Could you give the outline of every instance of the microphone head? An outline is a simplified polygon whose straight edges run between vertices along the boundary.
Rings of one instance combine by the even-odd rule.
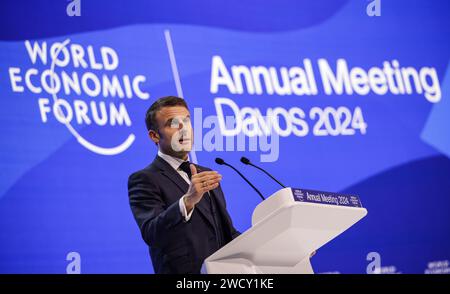
[[[215,158],[215,162],[220,165],[223,165],[225,163],[223,159],[221,158],[217,158],[219,157]]]
[[[241,157],[240,161],[243,163],[248,165],[250,162],[250,160],[249,159],[245,157]]]

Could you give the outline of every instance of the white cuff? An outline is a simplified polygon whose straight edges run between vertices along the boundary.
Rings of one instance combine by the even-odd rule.
[[[184,195],[181,199],[180,197],[179,203],[180,211],[186,222],[189,221],[195,208],[195,205],[194,207],[190,212],[188,215],[184,201],[184,197],[185,197]]]

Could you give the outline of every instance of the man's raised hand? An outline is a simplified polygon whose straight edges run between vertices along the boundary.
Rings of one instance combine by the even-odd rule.
[[[218,187],[222,177],[217,171],[203,171],[198,173],[196,168],[194,164],[190,164],[191,176],[191,183],[189,187],[188,191],[184,196],[184,203],[186,207],[188,214],[198,202],[200,202],[204,194],[209,191]]]

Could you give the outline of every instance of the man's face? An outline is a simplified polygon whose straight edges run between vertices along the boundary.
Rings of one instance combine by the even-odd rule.
[[[152,131],[149,134],[151,139],[158,144],[161,151],[166,154],[179,158],[186,159],[189,152],[192,148],[193,140],[193,135],[189,110],[182,106],[172,106],[168,107],[164,107],[156,113],[156,120],[158,128],[158,132]]]

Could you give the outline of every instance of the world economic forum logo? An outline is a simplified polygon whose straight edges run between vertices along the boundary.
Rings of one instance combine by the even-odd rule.
[[[135,140],[135,135],[131,132],[124,138],[116,138],[121,143],[116,143],[112,146],[102,146],[82,136],[77,130],[85,126],[95,126],[103,128],[125,127],[129,128],[132,124],[126,105],[133,98],[147,100],[151,95],[142,89],[146,81],[146,77],[140,74],[132,75],[119,70],[119,55],[113,48],[106,46],[95,47],[91,45],[71,43],[70,38],[62,42],[31,41],[27,40],[23,44],[33,67],[27,68],[13,66],[9,67],[9,77],[12,91],[18,93],[35,94],[38,98],[38,106],[41,122],[45,124],[51,119],[63,124],[82,146],[95,153],[103,155],[116,155],[128,149]],[[116,136],[123,136],[122,132]]]

